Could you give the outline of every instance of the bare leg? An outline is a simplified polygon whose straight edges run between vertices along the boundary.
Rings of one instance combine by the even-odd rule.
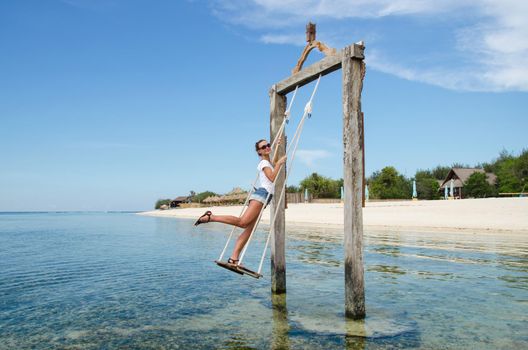
[[[237,261],[239,260],[239,256],[242,250],[246,244],[254,227],[256,224],[257,218],[255,218],[253,222],[248,226],[245,229],[240,235],[237,239],[235,246],[231,255],[231,259]]]
[[[229,215],[211,215],[210,222],[218,222],[227,224],[235,226],[242,228],[246,228],[255,221],[259,214],[263,204],[256,200],[251,200],[247,209],[241,217],[237,217]]]

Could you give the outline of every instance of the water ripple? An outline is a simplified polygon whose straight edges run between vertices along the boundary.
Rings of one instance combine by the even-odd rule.
[[[528,243],[526,238],[420,233],[366,232],[364,253],[367,308],[366,323],[347,323],[343,316],[344,288],[342,233],[334,230],[301,229],[289,231],[287,237],[287,296],[270,296],[269,261],[264,264],[265,279],[257,280],[239,276],[218,267],[213,263],[224,243],[229,230],[218,224],[195,228],[190,220],[156,219],[123,214],[56,214],[1,215],[0,220],[0,349],[104,349],[191,348],[259,349],[336,348],[351,349],[418,348],[445,349],[468,348],[491,349],[514,349],[528,347],[525,329],[528,322]],[[247,266],[257,266],[266,235],[260,230],[247,257]]]

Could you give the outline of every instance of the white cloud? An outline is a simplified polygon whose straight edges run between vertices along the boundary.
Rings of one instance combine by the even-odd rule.
[[[292,35],[284,34],[265,34],[260,37],[261,41],[268,44],[287,44],[299,46],[304,46],[305,42],[304,43],[305,37],[304,35],[300,35],[290,34]]]
[[[346,23],[360,20],[370,24],[374,31],[386,17],[425,19],[430,23],[443,20],[439,27],[452,37],[452,56],[459,60],[430,63],[426,66],[418,66],[413,63],[430,54],[435,48],[434,43],[423,46],[422,50],[410,51],[396,63],[385,58],[394,56],[382,45],[367,41],[367,63],[374,69],[408,79],[456,90],[483,91],[505,91],[509,90],[528,91],[528,1],[518,0],[444,0],[439,2],[432,0],[257,0],[242,2],[233,0],[213,1],[213,9],[218,16],[227,22],[268,33],[258,36],[263,43],[304,45],[304,38],[298,34],[299,27],[309,20],[324,22],[325,38],[334,38],[338,35],[350,37],[343,28]]]
[[[306,165],[311,168],[315,165],[318,160],[331,157],[333,153],[327,152],[329,151],[318,149],[320,150],[307,150],[299,149],[296,153],[296,157],[300,162],[305,164]]]
[[[394,15],[431,14],[446,12],[456,8],[461,8],[474,1],[443,0],[439,2],[424,0],[257,0],[241,2],[237,0],[217,0],[212,3],[217,14],[229,21],[255,28],[286,27],[302,23],[307,19],[328,18],[340,19],[351,18],[376,18]]]
[[[498,90],[481,76],[483,75],[472,71],[467,68],[459,70],[439,67],[425,68],[411,68],[394,62],[385,57],[380,55],[375,50],[367,57],[367,67],[411,81],[417,81],[454,90],[477,91],[483,91]]]

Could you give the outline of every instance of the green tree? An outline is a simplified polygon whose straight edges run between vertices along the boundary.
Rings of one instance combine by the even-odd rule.
[[[499,153],[499,157],[495,159],[490,163],[486,163],[482,164],[482,168],[487,172],[494,173],[496,174],[503,163],[510,161],[515,159],[514,155],[510,152],[504,149]]]
[[[312,173],[311,175],[304,179],[300,183],[300,190],[303,191],[307,188],[314,198],[340,198],[340,185],[339,187],[340,180],[334,180],[330,178],[323,176],[316,173]]]
[[[447,176],[451,168],[446,166],[442,166],[438,165],[437,167],[433,168],[430,172],[433,178],[437,179],[438,180],[444,180]]]
[[[516,163],[515,157],[508,159],[504,159],[500,161],[495,164],[495,174],[497,177],[497,183],[498,191],[504,193],[519,192],[521,189],[521,181],[516,175],[515,167]]]
[[[456,162],[452,164],[451,168],[471,168],[468,164],[460,163]]]
[[[415,175],[416,184],[418,196],[419,199],[437,199],[441,196],[438,191],[439,189],[439,185],[437,179],[435,178],[430,170],[418,170]]]
[[[191,197],[191,201],[194,203],[202,203],[205,198],[212,196],[216,196],[217,194],[211,191],[203,191],[205,192],[198,193]]]
[[[394,167],[388,166],[379,171],[373,173],[368,182],[369,184],[370,194],[371,198],[384,199],[406,199],[411,197],[412,193],[412,182],[399,173]]]
[[[289,185],[291,186],[287,186],[287,193],[297,193],[301,192],[301,191],[300,187],[293,185]]]
[[[487,178],[487,174],[479,172],[475,172],[467,179],[464,185],[464,191],[467,196],[475,198],[482,198],[491,197],[496,195],[496,190],[494,186],[488,183]]]
[[[497,177],[497,182],[496,186],[499,192],[512,192],[514,193],[523,191],[524,188],[528,179],[528,150],[524,149],[518,157],[514,156],[513,153],[503,150],[500,152],[499,157],[490,163],[485,163],[483,167],[488,172],[493,172]]]
[[[158,199],[155,204],[155,209],[160,209],[161,206],[165,204],[165,205],[170,206],[171,199]]]
[[[520,182],[521,187],[522,185],[521,191],[524,191],[524,188],[528,182],[528,149],[526,149],[522,151],[522,152],[515,162],[514,168],[514,172]]]

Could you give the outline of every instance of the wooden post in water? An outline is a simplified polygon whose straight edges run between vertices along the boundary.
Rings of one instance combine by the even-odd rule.
[[[366,200],[365,193],[366,180],[365,177],[365,149],[364,138],[365,140],[364,133],[364,114],[365,113],[361,112],[361,123],[360,127],[361,139],[362,159],[362,206],[364,209]]]
[[[344,154],[344,220],[345,272],[345,313],[348,318],[361,319],[365,317],[364,273],[362,251],[363,229],[362,210],[364,191],[364,168],[363,151],[364,145],[362,131],[361,97],[362,83],[364,72],[364,44],[360,42],[349,46],[338,52],[332,49],[322,50],[326,56],[321,60],[307,67],[301,67],[311,48],[310,43],[305,49],[292,75],[274,85],[270,91],[271,105],[271,139],[277,132],[283,119],[286,106],[286,94],[336,70],[343,68],[343,132]],[[285,223],[284,207],[281,206],[274,224],[275,233],[272,235],[271,258],[272,293],[278,294],[286,292],[285,257]],[[285,179],[285,173],[281,171],[276,181],[274,201],[275,208]],[[284,155],[284,141],[278,156]]]
[[[342,58],[343,114],[344,175],[344,236],[345,290],[345,316],[354,319],[361,319],[365,317],[364,271],[363,262],[363,249],[362,245],[363,237],[362,203],[363,171],[362,153],[363,149],[360,132],[361,122],[361,98],[363,61],[354,57],[351,47],[345,47]]]
[[[274,224],[274,233],[271,237],[271,285],[272,293],[277,294],[286,293],[285,240],[285,207],[283,202],[278,211]],[[274,139],[285,117],[286,105],[286,97],[278,93],[275,84],[270,91],[271,108],[270,109],[270,140]],[[275,181],[275,193],[273,196],[273,203],[271,213],[272,216],[278,205],[278,201],[281,196],[281,192],[283,188],[285,180],[285,166],[279,173]],[[283,134],[281,138],[282,143],[277,149],[280,158],[285,154],[285,139]]]

